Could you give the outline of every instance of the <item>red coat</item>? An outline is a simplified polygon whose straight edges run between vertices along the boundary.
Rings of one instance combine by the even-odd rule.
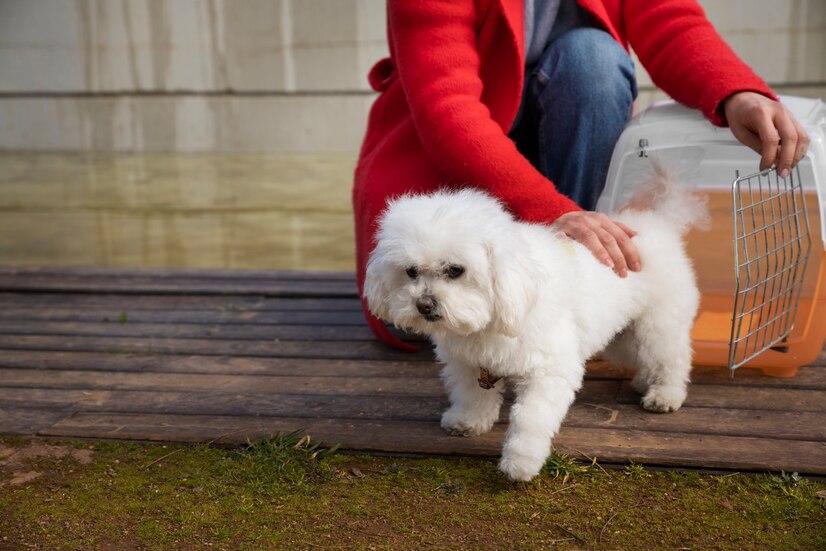
[[[380,94],[371,109],[356,171],[353,191],[356,237],[357,282],[361,294],[367,258],[373,247],[376,222],[389,198],[408,192],[426,192],[448,185],[469,185],[481,187],[500,199],[519,219],[549,224],[562,214],[579,208],[560,192],[520,154],[507,135],[519,106],[524,75],[523,0],[388,0],[388,38],[391,56],[378,62],[369,73],[370,84]],[[695,0],[577,0],[591,16],[592,24],[606,30],[627,49],[631,45],[657,85],[677,101],[702,111],[714,124],[725,124],[717,110],[724,99],[738,91],[751,90],[775,97],[764,81],[745,65],[718,35]],[[416,349],[395,338],[384,325],[365,310],[370,328],[384,341],[401,349]]]

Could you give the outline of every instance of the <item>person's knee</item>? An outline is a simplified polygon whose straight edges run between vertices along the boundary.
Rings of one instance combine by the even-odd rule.
[[[617,104],[631,103],[635,94],[634,67],[629,55],[620,44],[604,31],[592,28],[580,28],[569,31],[554,41],[542,62],[540,69],[549,84],[556,88],[562,88],[580,103]]]

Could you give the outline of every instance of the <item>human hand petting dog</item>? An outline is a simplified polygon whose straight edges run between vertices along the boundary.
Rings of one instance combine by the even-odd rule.
[[[561,216],[554,222],[553,227],[570,238],[586,246],[599,261],[611,268],[621,277],[626,277],[629,269],[633,271],[639,271],[641,267],[638,251],[631,238],[635,236],[636,232],[621,222],[615,221],[602,213],[587,211],[572,211]]]
[[[784,178],[788,176],[789,172],[804,156],[809,144],[809,138],[805,131],[788,109],[780,103],[760,94],[752,92],[740,92],[730,96],[723,104],[724,113],[733,134],[742,143],[761,155],[760,171],[776,165],[778,174]]]

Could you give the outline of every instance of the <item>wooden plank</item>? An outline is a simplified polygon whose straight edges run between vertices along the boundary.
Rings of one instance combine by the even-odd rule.
[[[648,432],[637,430],[623,430],[576,428],[563,428],[555,443],[556,448],[574,455],[584,455],[600,458],[607,462],[625,463],[630,462],[654,465],[765,471],[781,471],[817,474],[826,474],[826,443],[808,441],[679,433]]]
[[[189,355],[230,355],[272,357],[360,359],[375,360],[433,360],[432,351],[424,349],[415,353],[397,351],[375,341],[312,341],[238,340],[234,341],[203,339],[137,339],[122,337],[87,337],[81,336],[69,337],[26,335],[0,335],[0,349],[23,350],[84,351],[118,353],[143,353]]]
[[[436,424],[447,402],[430,350],[412,355],[393,351],[374,341],[364,325],[351,274],[216,271],[0,268],[0,431],[68,436],[107,436],[205,442],[232,430],[241,442],[248,436],[306,427],[355,449],[413,453],[498,454],[504,426],[498,424],[490,435],[467,439],[446,437]],[[633,372],[604,362],[590,362],[585,387],[570,412],[555,445],[577,454],[595,455],[608,462],[634,461],[660,465],[789,470],[826,474],[826,357],[822,352],[814,367],[803,368],[794,379],[767,378],[755,370],[739,370],[732,381],[726,369],[695,369],[687,403],[677,414],[657,415],[643,411],[626,380]],[[125,311],[127,323],[116,323]]]
[[[0,407],[0,434],[32,435],[71,415],[71,411],[64,411],[53,409],[41,409],[21,407],[10,408]]]
[[[296,394],[366,396],[395,395],[428,396],[445,396],[442,381],[436,377],[332,377],[316,376],[224,375],[202,374],[111,372],[69,370],[51,371],[24,369],[0,369],[0,380],[5,388],[18,387],[64,389],[87,389],[200,392]],[[603,385],[608,384],[616,392],[619,388],[617,381],[596,381],[590,384]]]
[[[362,312],[340,311],[319,312],[307,311],[248,311],[204,310],[132,310],[127,307],[128,301],[124,301],[124,305],[120,308],[112,310],[97,309],[57,308],[36,309],[26,308],[8,308],[0,309],[0,320],[13,323],[19,321],[90,322],[117,322],[126,316],[127,322],[146,323],[232,324],[250,325],[254,324],[331,325],[346,325],[365,326],[365,321]]]
[[[646,411],[638,405],[610,403],[595,403],[579,399],[569,412],[563,425],[573,427],[608,427],[618,429],[673,433],[707,434],[819,441],[826,441],[826,412],[772,411],[762,411],[722,408],[689,407],[685,406],[676,412],[667,414],[657,414]]]
[[[356,297],[357,293],[354,279],[283,279],[224,277],[217,278],[172,276],[160,278],[149,275],[89,276],[71,274],[59,275],[33,274],[0,274],[0,290],[9,291],[55,291],[64,292],[105,293],[142,294],[150,293],[165,294],[230,294],[247,295],[325,297]]]
[[[305,430],[315,439],[331,444],[342,443],[349,449],[411,453],[498,455],[502,430],[499,426],[490,434],[472,438],[449,437],[433,422],[417,422],[392,420],[336,419],[317,419],[282,417],[240,417],[236,416],[153,414],[130,414],[106,412],[80,412],[42,431],[41,435],[148,440],[154,441],[193,442],[213,441],[218,444],[244,444],[248,438],[255,439],[281,432]]]
[[[820,390],[707,384],[691,386],[685,405],[693,407],[733,408],[760,410],[826,412],[826,393]],[[136,373],[128,374],[108,372],[86,371],[79,375],[80,381],[87,380],[89,385],[96,384],[101,385],[117,376],[132,376],[137,385],[141,374]],[[627,381],[623,381],[618,399],[620,403],[637,404],[641,397],[632,389]],[[28,376],[33,380],[57,381],[63,376],[60,371],[31,370]],[[14,373],[27,370],[3,370],[7,379],[20,375]],[[189,376],[205,378],[216,377],[232,378],[232,375],[193,375]],[[342,382],[339,376],[335,384],[344,388],[347,383]],[[434,377],[432,384],[441,391],[441,386]],[[404,378],[396,378],[399,385],[407,384]],[[160,379],[160,374],[147,375],[151,379]],[[183,378],[188,374],[166,374]],[[602,380],[590,380],[585,383],[595,383]],[[213,388],[212,383],[204,383],[209,388]],[[614,383],[619,381],[606,380],[603,382]],[[19,338],[28,339],[33,337],[24,336]],[[330,343],[316,343],[317,346]]]
[[[214,416],[133,415],[82,412],[41,431],[42,435],[140,439],[162,441],[239,443],[276,433],[302,429],[318,441],[341,444],[349,449],[398,453],[451,454],[498,456],[505,428],[497,425],[489,434],[471,438],[452,437],[445,434],[436,422],[350,419],[261,418]],[[655,432],[606,428],[564,427],[553,444],[556,448],[576,456],[586,456],[607,463],[625,463],[632,461],[645,464],[747,470],[781,470],[815,474],[826,474],[826,443],[810,441]]]
[[[826,369],[819,366],[804,366],[800,368],[795,376],[790,378],[772,376],[764,374],[759,368],[738,368],[732,378],[727,367],[721,366],[696,366],[692,372],[691,377],[692,384],[705,384],[712,383],[724,385],[747,386],[764,386],[798,388],[826,389]]]
[[[299,415],[310,418],[321,417],[362,419],[433,419],[435,413],[443,410],[448,404],[445,396],[400,396],[394,395],[369,398],[348,396],[267,394],[260,393],[236,394],[217,392],[191,393],[187,392],[65,389],[0,387],[0,407],[11,409],[23,407],[64,411],[104,411],[134,413],[172,413],[184,415],[216,415],[265,416],[279,417]]]
[[[372,401],[384,403],[384,397],[410,396],[436,398],[426,403],[439,404],[439,408],[427,411],[417,402],[404,402],[411,408],[407,410],[395,409],[396,414],[413,419],[438,419],[445,401],[441,381],[435,378],[242,376],[177,374],[94,373],[85,371],[62,371],[47,373],[36,370],[0,370],[0,376],[5,388],[35,389],[176,392],[185,396],[180,401],[188,405],[187,413],[197,413],[201,398],[188,394],[208,394],[212,399],[217,392],[245,399],[253,394],[282,395],[308,395],[311,402],[319,395],[353,397],[353,411],[362,409],[365,403]],[[578,426],[611,426],[619,428],[752,436],[771,436],[776,438],[815,439],[826,440],[826,412],[772,411],[686,407],[674,414],[659,415],[646,412],[636,405],[616,404],[613,399],[619,387],[617,381],[587,381],[567,419],[566,424]],[[152,401],[142,404],[147,408],[153,408]],[[151,411],[142,407],[138,402],[138,411]],[[294,416],[300,408],[289,414]]]
[[[47,409],[68,409],[98,411],[173,413],[193,415],[252,415],[346,418],[417,419],[437,419],[448,403],[444,393],[424,388],[420,394],[385,393],[381,395],[357,395],[343,387],[324,389],[305,394],[286,394],[274,384],[272,390],[257,392],[239,392],[235,389],[194,391],[146,390],[130,390],[83,386],[79,388],[17,387],[8,386],[0,387],[0,407],[35,407]],[[585,385],[580,394],[580,400],[591,402],[608,402],[616,393],[619,383],[611,381],[595,381]],[[363,389],[370,382],[367,378],[363,383],[347,383]],[[300,388],[293,386],[292,391],[301,392]]]
[[[710,384],[690,386],[688,396],[685,404],[693,407],[732,408],[771,411],[798,411],[821,412],[826,411],[826,393],[821,390],[778,388],[750,387],[730,385],[720,385]],[[620,403],[639,403],[640,395],[632,389],[628,381],[624,381],[620,392],[617,398]]]
[[[32,292],[26,293],[0,292],[0,307],[22,309],[69,308],[121,310],[126,305],[131,310],[185,310],[290,311],[296,310],[317,311],[329,311],[333,310],[361,312],[361,302],[356,298],[304,298],[298,297],[286,298],[249,295],[183,295],[93,294],[48,292],[44,293]]]
[[[120,353],[11,350],[0,350],[0,367],[57,370],[113,371],[175,373],[197,373],[253,375],[329,376],[437,377],[440,367],[433,362],[413,360],[352,360],[192,355],[165,355]],[[826,389],[826,369],[806,367],[801,369],[795,378],[776,378],[763,375],[757,370],[742,371],[734,381],[729,380],[725,367],[701,371],[693,376],[692,385],[713,384],[811,389]],[[630,377],[632,371],[615,368],[606,362],[590,362],[586,378],[618,380]]]
[[[113,354],[101,352],[66,352],[15,350],[0,350],[0,368],[25,368],[49,370],[73,370],[162,373],[198,373],[232,375],[276,375],[346,377],[352,376],[371,377],[436,377],[441,367],[433,362],[421,361],[341,360],[333,359],[279,358],[231,356],[127,354]]]
[[[43,335],[160,338],[172,338],[183,339],[187,338],[237,340],[303,340],[372,341],[376,338],[365,325],[339,325],[209,324],[155,323],[128,322],[124,323],[34,321],[30,320],[6,321],[0,319],[0,335]]]
[[[366,377],[314,376],[224,375],[177,373],[147,373],[68,370],[50,371],[31,369],[0,369],[1,388],[48,388],[53,389],[171,391],[190,393],[198,393],[289,394],[371,397],[376,396],[446,396],[442,382],[438,377]],[[582,399],[612,402],[620,387],[620,381],[602,380],[586,380],[578,395]]]
[[[800,368],[796,376],[792,378],[781,378],[764,375],[761,370],[753,368],[741,368],[737,370],[733,379],[726,367],[695,366],[691,375],[691,385],[706,384],[717,384],[729,386],[757,386],[795,388],[826,389],[826,369],[815,366]],[[633,377],[635,370],[614,365],[608,362],[600,360],[588,361],[586,377],[593,378],[628,379]]]
[[[54,389],[49,405],[80,400],[79,408],[85,404],[88,396],[101,396],[95,392],[78,398],[75,390],[120,392],[119,396],[135,397],[122,391],[177,393],[184,408],[179,413],[199,414],[204,401],[194,394],[208,394],[211,402],[209,412],[237,413],[232,399],[228,403],[225,396],[215,399],[216,391],[246,400],[262,393],[272,397],[297,394],[308,395],[307,401],[318,415],[369,410],[375,412],[386,406],[385,397],[413,396],[415,400],[396,403],[395,409],[387,410],[410,419],[438,419],[445,402],[441,382],[434,378],[330,377],[249,377],[212,375],[104,373],[91,378],[89,372],[69,371],[51,373],[49,378],[44,378],[42,372],[25,370],[0,370],[0,377],[4,382],[4,390]],[[565,424],[577,426],[612,426],[617,428],[750,436],[826,440],[826,412],[762,411],[687,406],[673,415],[658,415],[647,412],[635,405],[613,403],[612,399],[618,387],[616,382],[588,380]],[[127,407],[143,411],[153,411],[168,401],[156,403],[153,397],[146,397],[132,405],[127,401],[113,408]],[[349,406],[340,400],[333,406],[333,411],[319,410],[318,395],[353,397]],[[302,404],[292,397],[283,399],[296,410],[286,410],[291,416],[304,411]],[[65,391],[68,399],[61,403],[59,393]],[[95,402],[96,406],[106,407],[106,402]]]

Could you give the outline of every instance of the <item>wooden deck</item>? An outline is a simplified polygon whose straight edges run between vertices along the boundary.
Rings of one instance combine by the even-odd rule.
[[[352,449],[400,453],[498,455],[505,424],[500,422],[491,434],[473,438],[447,437],[437,422],[446,401],[431,352],[408,354],[391,351],[374,341],[362,320],[351,274],[188,271],[179,270],[37,269],[0,268],[0,433],[167,441],[236,443],[277,432],[304,429],[315,438]],[[794,379],[775,379],[742,369],[732,381],[724,369],[696,370],[686,405],[678,413],[661,415],[644,412],[628,383],[628,373],[602,362],[592,362],[586,383],[554,444],[560,451],[609,463],[636,462],[655,465],[747,470],[782,470],[826,475],[826,356],[822,355],[816,366],[804,367]]]

